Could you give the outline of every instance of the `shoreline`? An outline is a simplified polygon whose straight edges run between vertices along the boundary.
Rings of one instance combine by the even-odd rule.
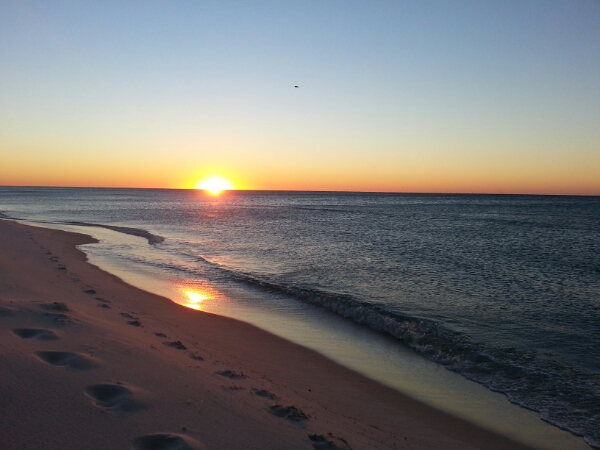
[[[155,433],[172,433],[171,441],[186,442],[189,448],[354,448],[532,449],[423,404],[340,365],[315,352],[238,320],[185,308],[163,297],[139,289],[88,263],[85,254],[74,246],[94,242],[90,236],[0,220],[0,328],[3,337],[0,341],[0,411],[4,419],[0,425],[0,440],[10,448],[133,448],[149,449],[170,440]]]

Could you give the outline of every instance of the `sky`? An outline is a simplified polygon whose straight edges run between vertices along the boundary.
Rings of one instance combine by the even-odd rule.
[[[600,195],[600,0],[278,1],[26,1],[0,0],[0,185],[190,188],[207,175],[221,174],[241,189],[560,194]]]

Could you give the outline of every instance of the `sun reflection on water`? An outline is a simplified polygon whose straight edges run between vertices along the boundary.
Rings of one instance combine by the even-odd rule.
[[[188,303],[184,305],[188,307],[194,309],[201,310],[201,303],[208,298],[207,296],[201,293],[193,291],[184,291],[184,293],[188,298]]]
[[[185,285],[180,287],[179,289],[182,294],[178,303],[186,307],[200,311],[206,310],[207,302],[218,299],[222,295],[217,291],[209,286],[193,284],[195,285]]]

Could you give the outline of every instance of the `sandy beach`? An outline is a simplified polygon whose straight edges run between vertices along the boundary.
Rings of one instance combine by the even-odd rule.
[[[345,368],[308,349],[289,342],[243,322],[182,307],[165,298],[138,289],[86,262],[86,256],[74,246],[94,241],[89,236],[41,228],[0,220],[0,441],[2,449],[275,449],[524,449],[529,448],[427,406]]]

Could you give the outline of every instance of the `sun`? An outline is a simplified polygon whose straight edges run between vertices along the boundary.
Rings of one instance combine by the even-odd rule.
[[[226,190],[231,190],[235,189],[233,183],[221,176],[215,175],[206,178],[198,182],[195,186],[196,189],[204,190],[208,192],[213,195],[217,195]]]

